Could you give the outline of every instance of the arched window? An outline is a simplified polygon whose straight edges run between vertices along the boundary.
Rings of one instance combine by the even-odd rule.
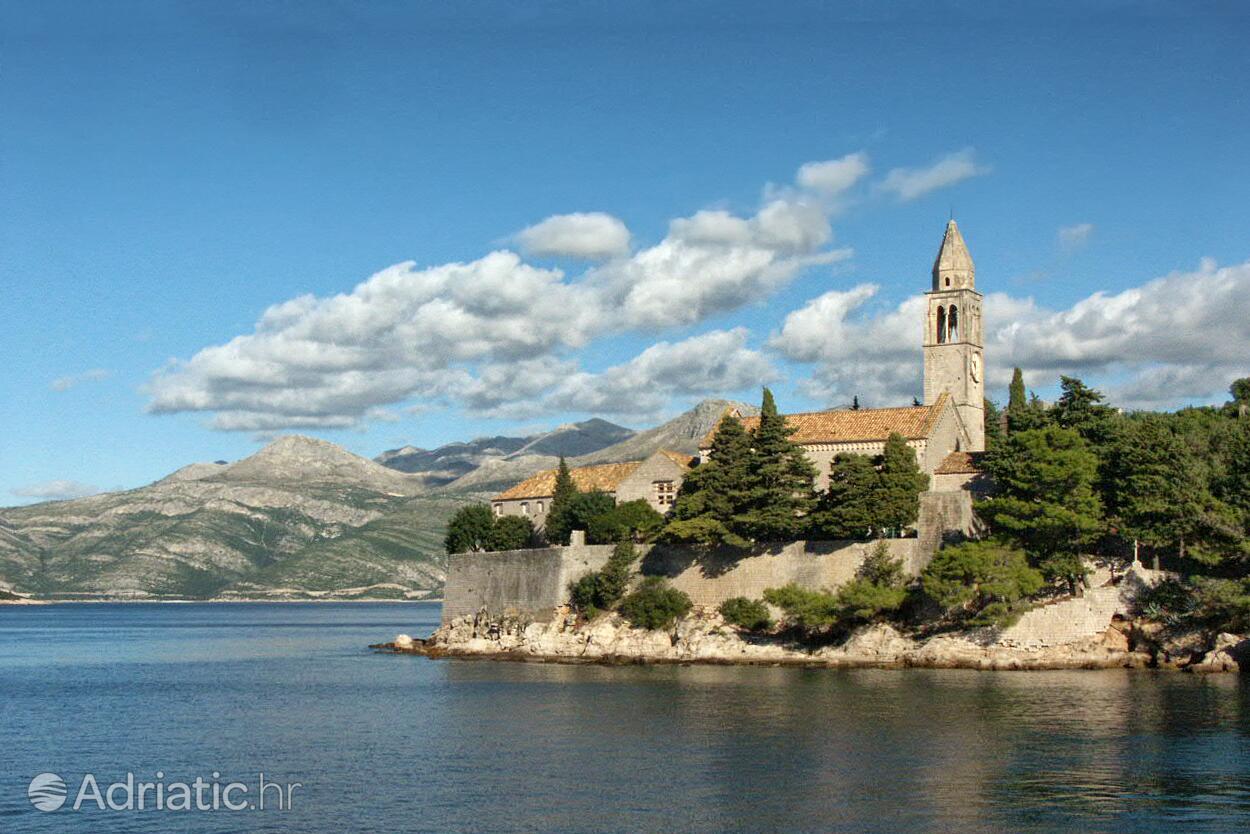
[[[948,340],[954,342],[959,340],[959,330],[958,311],[956,305],[952,305],[949,309],[947,330],[948,332]]]
[[[949,287],[951,284],[951,280],[949,276],[945,278],[945,286]]]
[[[946,326],[946,312],[944,307],[939,306],[937,316],[937,334],[936,341],[939,345],[946,341],[947,324]]]

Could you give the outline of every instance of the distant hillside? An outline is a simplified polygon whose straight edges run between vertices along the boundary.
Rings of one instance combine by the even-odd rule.
[[[634,431],[598,418],[561,426],[549,432],[523,437],[498,436],[448,444],[430,451],[410,446],[384,452],[375,458],[376,463],[402,472],[419,475],[423,484],[430,488],[442,487],[470,474],[484,466],[520,459],[566,456],[573,457],[597,451],[632,437]],[[506,471],[512,471],[517,467],[504,467]]]
[[[71,500],[0,510],[0,585],[45,596],[182,597],[301,595],[306,592],[359,595],[366,586],[385,586],[384,594],[420,596],[437,593],[444,577],[441,541],[447,518],[470,497],[426,497],[421,481],[352,454],[331,443],[304,437],[285,437],[235,464],[194,464],[144,488]]]
[[[756,407],[725,400],[704,400],[688,411],[658,427],[637,433],[622,441],[586,454],[567,458],[571,466],[642,459],[660,449],[671,449],[692,454],[697,451],[699,440],[716,425],[728,407],[738,407],[746,416],[758,413]],[[559,456],[516,454],[508,457],[483,461],[478,467],[447,485],[448,490],[486,490],[494,492],[512,485],[537,472],[556,467]]]

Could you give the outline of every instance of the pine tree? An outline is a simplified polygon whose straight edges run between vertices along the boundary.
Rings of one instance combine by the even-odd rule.
[[[1002,442],[1004,435],[1002,421],[1003,416],[1001,410],[996,403],[988,399],[984,399],[984,433],[986,449],[991,449],[997,444]]]
[[[564,545],[568,544],[572,520],[569,516],[569,509],[573,499],[578,495],[578,490],[573,480],[565,458],[560,456],[551,502],[544,525],[544,535],[550,543]]]
[[[915,523],[919,514],[919,495],[929,487],[929,476],[920,470],[914,451],[900,434],[891,432],[885,444],[878,474],[879,482],[874,502],[874,527],[880,532],[888,529],[899,530]]]
[[[841,453],[832,462],[828,488],[819,498],[817,505],[808,518],[809,538],[830,540],[870,538],[878,520],[874,511],[874,502],[879,484],[878,474],[871,459],[864,455]]]
[[[1001,447],[987,456],[985,464],[999,491],[994,497],[977,504],[977,514],[988,522],[993,532],[1022,548],[1047,577],[1066,580],[1073,590],[1086,573],[1080,558],[1083,550],[1101,529],[1102,507],[1094,488],[1098,470],[1098,458],[1076,431],[1052,425],[1045,428],[1012,433]]]
[[[760,420],[752,438],[753,444],[752,464],[748,481],[750,497],[741,532],[758,541],[782,541],[796,538],[803,523],[802,519],[815,504],[814,482],[817,472],[801,447],[789,439],[794,431],[779,413],[771,391],[764,388]]]
[[[1115,410],[1105,403],[1105,397],[1098,391],[1087,386],[1079,378],[1061,376],[1061,394],[1050,414],[1059,426],[1073,429],[1096,450],[1101,450],[1111,439]]]
[[[1015,367],[1009,389],[1008,415],[1024,409],[1027,405],[1026,391],[1023,379],[1022,371],[1019,367]]]
[[[659,535],[660,540],[712,545],[725,544],[740,547],[749,545],[747,538],[740,534],[743,514],[749,502],[752,458],[751,439],[738,418],[727,413],[721,420],[713,437],[708,460],[687,472],[676,497],[671,518]]]
[[[486,504],[473,504],[459,509],[449,521],[444,541],[445,549],[448,554],[467,552],[479,552],[487,549],[491,540],[495,523],[495,519],[492,510]]]

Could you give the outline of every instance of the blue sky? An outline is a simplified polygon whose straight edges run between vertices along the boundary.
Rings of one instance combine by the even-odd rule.
[[[284,430],[320,435],[367,456],[407,442],[424,446],[597,415],[644,427],[711,394],[754,398],[768,379],[786,408],[907,402],[919,388],[919,323],[913,312],[952,208],[974,255],[987,310],[992,397],[1004,399],[1003,376],[1017,363],[1044,396],[1060,372],[1081,374],[1131,407],[1221,401],[1230,380],[1250,372],[1250,178],[1249,17],[1234,4],[980,4],[720,3],[507,4],[327,3],[6,3],[0,9],[0,407],[0,504],[146,483],[189,461],[239,458]]]

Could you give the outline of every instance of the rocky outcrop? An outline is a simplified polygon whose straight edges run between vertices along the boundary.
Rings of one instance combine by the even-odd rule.
[[[1216,638],[1212,648],[1195,663],[1188,667],[1189,671],[1198,673],[1250,671],[1250,638],[1222,632]]]
[[[1024,648],[1000,644],[992,631],[958,632],[920,640],[903,634],[887,624],[864,626],[840,644],[815,648],[781,638],[746,634],[727,624],[717,612],[701,610],[681,620],[669,631],[651,631],[633,628],[614,613],[587,622],[564,608],[548,622],[497,621],[482,614],[457,618],[434,633],[428,640],[405,649],[389,644],[389,650],[414,652],[436,657],[481,657],[562,662],[667,663],[727,663],[848,667],[898,667],[965,668],[993,670],[1135,668],[1150,665],[1151,656],[1131,649],[1126,635],[1118,629],[1060,646]]]

